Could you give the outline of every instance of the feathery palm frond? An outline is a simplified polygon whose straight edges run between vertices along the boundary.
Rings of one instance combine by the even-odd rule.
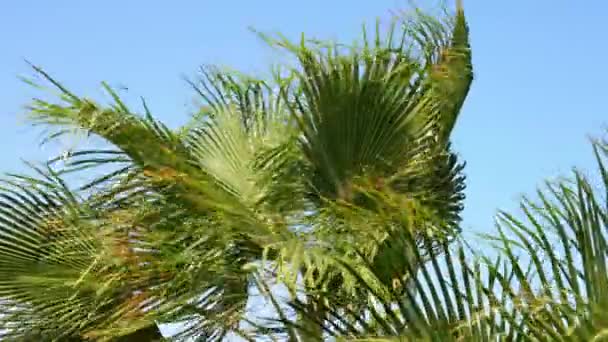
[[[598,140],[592,143],[597,162],[599,178],[597,183],[577,170],[572,179],[555,183],[547,183],[546,189],[538,192],[538,202],[526,198],[521,205],[525,221],[504,212],[500,215],[501,235],[511,234],[513,239],[503,239],[503,253],[510,259],[523,254],[534,271],[534,277],[529,279],[521,277],[517,279],[526,295],[519,298],[527,310],[525,324],[528,329],[540,335],[549,335],[562,341],[603,340],[608,326],[607,308],[608,304],[608,275],[606,271],[608,266],[608,203],[608,175],[606,168],[608,157],[608,143]]]

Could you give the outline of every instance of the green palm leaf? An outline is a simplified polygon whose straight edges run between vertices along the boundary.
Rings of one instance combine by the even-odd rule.
[[[605,314],[608,301],[605,289],[608,284],[607,272],[608,248],[606,242],[608,231],[608,211],[606,192],[608,188],[608,179],[605,166],[608,153],[606,142],[594,141],[593,145],[600,177],[599,183],[595,183],[579,171],[575,171],[571,181],[563,181],[556,184],[548,183],[546,189],[538,192],[538,202],[526,199],[521,206],[527,220],[520,220],[506,213],[501,213],[501,226],[516,238],[518,245],[505,240],[504,249],[509,259],[518,253],[530,256],[529,264],[534,270],[535,277],[531,278],[518,277],[526,296],[521,298],[522,304],[531,312],[526,323],[527,327],[566,341],[600,339],[608,321]]]
[[[294,54],[300,64],[289,77],[279,76],[271,83],[211,68],[203,69],[201,80],[190,82],[205,104],[189,124],[175,132],[154,118],[144,101],[143,116],[132,111],[108,85],[102,84],[113,100],[108,106],[77,96],[39,68],[34,68],[60,92],[58,103],[35,99],[29,109],[33,123],[56,129],[49,140],[76,129],[103,139],[109,148],[71,151],[51,163],[37,178],[13,177],[0,193],[0,255],[7,257],[0,262],[0,297],[9,302],[0,318],[15,339],[37,336],[57,340],[69,338],[103,340],[120,336],[124,339],[149,331],[156,322],[186,322],[186,328],[178,337],[220,340],[230,331],[239,331],[251,281],[267,289],[250,266],[261,260],[274,268],[274,277],[287,285],[293,297],[291,303],[303,319],[287,332],[319,339],[322,331],[335,336],[361,337],[407,335],[422,338],[477,336],[512,333],[512,325],[501,324],[491,308],[513,298],[495,299],[491,287],[481,280],[482,269],[493,283],[507,284],[512,274],[478,263],[455,270],[448,245],[458,232],[464,185],[463,166],[449,147],[449,136],[471,83],[472,73],[466,20],[460,6],[454,18],[443,21],[422,14],[403,22],[401,40],[394,39],[398,26],[393,26],[384,40],[378,31],[370,44],[364,31],[364,46],[345,49],[333,44],[277,42]],[[77,172],[102,174],[74,190],[63,180]],[[446,266],[452,284],[458,276],[469,281],[464,289],[438,282]],[[297,300],[298,293],[306,294],[306,301]]]

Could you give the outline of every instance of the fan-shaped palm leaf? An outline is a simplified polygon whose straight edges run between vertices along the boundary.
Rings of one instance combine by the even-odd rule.
[[[204,69],[202,82],[191,82],[206,103],[202,111],[178,134],[153,118],[144,102],[145,115],[137,115],[104,83],[113,103],[107,107],[75,95],[39,68],[34,68],[61,92],[59,104],[36,99],[30,107],[32,121],[59,130],[48,138],[58,137],[70,126],[105,139],[110,149],[72,151],[62,157],[58,172],[50,169],[18,191],[9,187],[3,194],[1,251],[9,257],[0,263],[0,271],[7,275],[1,295],[19,310],[7,310],[3,319],[17,339],[30,330],[55,340],[64,337],[103,339],[127,334],[152,326],[155,321],[188,321],[187,328],[181,335],[220,339],[242,319],[250,276],[242,267],[260,259],[270,260],[279,270],[278,276],[293,290],[299,286],[298,275],[303,275],[309,302],[323,321],[332,313],[320,299],[318,291],[333,291],[337,311],[365,313],[367,300],[382,293],[370,292],[370,285],[358,282],[360,270],[348,265],[354,261],[372,265],[373,272],[363,277],[378,282],[373,291],[385,288],[384,295],[395,293],[394,283],[406,294],[424,261],[448,250],[446,246],[457,230],[463,187],[462,167],[449,149],[449,136],[471,81],[470,55],[465,18],[460,7],[453,21],[442,22],[423,15],[405,23],[402,40],[394,43],[395,25],[384,43],[377,32],[375,42],[345,51],[303,43],[299,46],[280,42],[297,56],[301,67],[289,78],[278,77],[276,85],[210,69]],[[62,177],[77,171],[94,171],[103,175],[75,191],[67,188]],[[395,266],[400,272],[381,266],[405,247],[409,258]],[[342,300],[354,295],[364,299],[348,307]],[[456,317],[446,311],[439,316],[453,323]]]

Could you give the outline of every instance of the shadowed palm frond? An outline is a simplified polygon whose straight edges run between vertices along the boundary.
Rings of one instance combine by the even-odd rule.
[[[448,137],[458,113],[466,95],[472,76],[466,24],[463,13],[459,9],[453,23],[443,22],[421,14],[415,20],[402,22],[404,26],[400,39],[394,38],[397,34],[396,23],[390,28],[385,40],[378,31],[372,44],[364,34],[364,47],[342,48],[337,44],[326,46],[315,42],[309,43],[303,38],[300,44],[266,38],[271,44],[284,47],[298,59],[298,65],[293,71],[292,91],[284,89],[282,94],[302,133],[301,143],[304,153],[314,168],[314,188],[324,196],[350,199],[352,195],[349,186],[350,179],[367,172],[379,177],[389,177],[410,161],[412,154],[427,137],[440,135]],[[446,63],[446,69],[440,76],[431,69]]]

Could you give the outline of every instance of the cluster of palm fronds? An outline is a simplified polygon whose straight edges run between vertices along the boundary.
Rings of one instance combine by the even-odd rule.
[[[331,339],[472,340],[600,340],[608,327],[608,277],[606,273],[608,204],[602,191],[608,189],[608,175],[603,165],[608,153],[606,142],[594,142],[604,188],[599,190],[578,172],[573,183],[560,183],[539,194],[539,202],[524,202],[525,223],[502,213],[495,239],[500,257],[494,261],[469,250],[458,238],[464,186],[463,166],[450,148],[449,137],[472,81],[471,55],[464,12],[459,5],[455,14],[440,20],[419,12],[396,21],[384,35],[377,27],[374,37],[351,47],[302,39],[299,43],[264,37],[270,43],[291,53],[298,63],[269,82],[205,67],[191,84],[205,103],[189,124],[175,131],[153,118],[145,102],[143,115],[133,112],[109,86],[102,84],[113,100],[109,106],[75,95],[36,66],[36,71],[60,92],[58,103],[35,99],[28,109],[32,122],[49,128],[48,141],[77,130],[102,138],[108,149],[72,150],[42,167],[32,166],[37,176],[10,175],[3,180],[0,191],[0,325],[4,340],[159,340],[158,323],[182,322],[184,327],[176,339],[222,340],[229,332],[250,340],[261,336],[296,341]],[[264,320],[245,313],[253,289],[257,289],[277,316]],[[95,175],[93,180],[75,188],[69,180],[78,174]],[[285,299],[270,290],[273,283],[285,286]]]
[[[439,250],[428,248],[429,254],[423,255],[410,232],[404,229],[387,241],[390,250],[381,261],[370,263],[361,258],[351,258],[340,255],[332,255],[333,262],[353,279],[360,292],[357,297],[343,298],[328,290],[317,292],[323,302],[313,309],[302,299],[291,300],[288,305],[301,315],[299,321],[286,319],[286,307],[278,305],[280,333],[292,336],[315,336],[315,331],[306,328],[312,326],[322,330],[325,338],[373,341],[411,340],[454,341],[526,341],[608,341],[608,199],[608,173],[606,166],[608,159],[608,141],[593,141],[600,178],[595,182],[576,171],[571,179],[547,184],[545,189],[539,191],[536,200],[525,199],[521,206],[523,221],[503,211],[499,215],[496,234],[486,236],[493,244],[496,257],[491,258],[471,249],[465,242],[459,241],[451,246],[444,242]],[[394,274],[408,276],[405,282],[387,283],[384,279],[387,267]],[[362,306],[353,306],[354,298],[366,300]],[[268,291],[264,293],[273,304],[276,295]]]

